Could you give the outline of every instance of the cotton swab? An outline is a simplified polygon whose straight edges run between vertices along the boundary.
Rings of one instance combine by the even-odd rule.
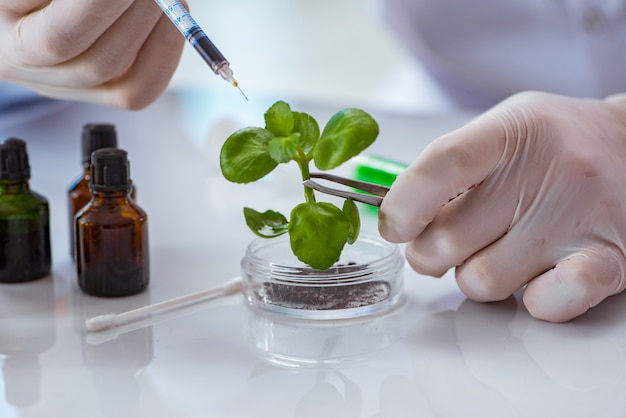
[[[112,313],[97,316],[86,320],[85,325],[88,330],[92,332],[98,332],[107,329],[139,320],[144,319],[148,316],[157,314],[160,312],[173,309],[178,308],[192,304],[210,300],[221,296],[225,296],[240,292],[242,289],[242,282],[241,277],[236,277],[218,286],[161,302],[118,314]]]

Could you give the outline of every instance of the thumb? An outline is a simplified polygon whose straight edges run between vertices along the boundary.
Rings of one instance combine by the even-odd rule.
[[[386,239],[393,242],[408,242],[418,236],[434,218],[441,208],[451,200],[483,181],[493,169],[501,158],[506,144],[506,129],[502,119],[488,113],[463,127],[438,138],[428,145],[424,151],[395,181],[382,203],[379,214],[379,230]]]

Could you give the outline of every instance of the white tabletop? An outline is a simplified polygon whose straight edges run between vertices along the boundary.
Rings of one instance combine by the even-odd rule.
[[[377,417],[626,417],[626,296],[615,296],[580,318],[565,324],[552,324],[531,319],[517,296],[500,303],[480,304],[466,300],[456,286],[452,271],[441,279],[423,278],[407,269],[405,275],[406,305],[388,315],[349,322],[292,322],[250,311],[239,294],[173,311],[103,333],[89,334],[84,326],[85,319],[108,312],[122,312],[214,286],[239,274],[239,262],[252,235],[243,221],[242,206],[285,211],[300,196],[299,187],[278,175],[250,185],[231,185],[220,176],[217,156],[224,137],[239,127],[262,124],[262,113],[274,100],[242,102],[240,97],[221,98],[199,93],[169,94],[142,112],[128,112],[88,105],[60,107],[32,122],[0,123],[1,133],[27,140],[32,169],[31,188],[51,200],[53,276],[28,283],[0,285],[0,418],[27,417],[117,417],[258,417]],[[80,128],[86,122],[111,122],[117,124],[120,146],[129,152],[131,173],[138,190],[138,201],[149,215],[151,282],[147,291],[137,296],[113,299],[94,298],[80,292],[68,247],[67,187],[80,170]],[[466,122],[467,116],[436,118],[372,113],[381,125],[381,136],[368,152],[410,162],[431,139]],[[294,109],[306,111],[324,123],[335,109],[292,102]],[[363,213],[364,229],[376,232],[374,215]]]

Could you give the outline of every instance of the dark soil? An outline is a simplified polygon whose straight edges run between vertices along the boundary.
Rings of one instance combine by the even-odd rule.
[[[297,286],[266,282],[258,291],[258,298],[268,303],[286,308],[310,310],[327,310],[357,308],[374,304],[383,301],[389,297],[390,289],[389,284],[384,281],[375,281],[371,282],[328,287],[314,286]]]

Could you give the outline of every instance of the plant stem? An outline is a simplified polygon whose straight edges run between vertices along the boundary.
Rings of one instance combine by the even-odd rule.
[[[309,162],[305,153],[302,147],[298,146],[297,150],[298,154],[295,159],[300,169],[303,182],[304,181],[310,178]],[[307,202],[314,202],[316,201],[314,192],[311,188],[303,186],[304,190],[304,195]]]

